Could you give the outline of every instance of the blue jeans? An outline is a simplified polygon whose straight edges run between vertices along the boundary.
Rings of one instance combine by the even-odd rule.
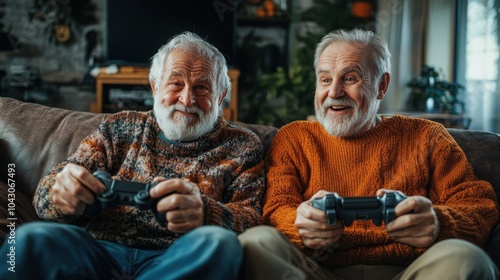
[[[0,279],[115,279],[119,280],[134,279],[238,279],[240,275],[240,268],[243,257],[243,251],[235,233],[229,230],[216,226],[203,226],[195,229],[181,236],[168,249],[150,250],[132,248],[112,242],[97,240],[81,228],[73,225],[43,222],[32,222],[20,226],[16,232],[15,244],[8,244],[6,239],[0,248]],[[15,251],[14,263],[9,263],[12,259],[12,245]]]

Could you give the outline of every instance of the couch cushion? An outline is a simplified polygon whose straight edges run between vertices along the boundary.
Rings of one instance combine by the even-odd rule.
[[[475,172],[476,176],[480,179],[488,181],[492,184],[499,199],[500,189],[500,135],[490,132],[454,129],[447,129],[463,150],[465,153]]]
[[[16,180],[16,189],[31,197],[41,177],[52,167],[69,157],[76,149],[84,137],[93,132],[104,119],[106,115],[80,112],[48,107],[37,104],[29,103],[7,98],[0,98],[0,150],[1,154],[0,165],[0,180],[7,181],[6,176],[7,164],[11,163],[15,164]]]

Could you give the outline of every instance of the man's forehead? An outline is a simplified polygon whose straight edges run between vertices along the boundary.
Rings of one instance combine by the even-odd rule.
[[[184,59],[180,57],[171,56],[166,59],[163,67],[164,75],[171,76],[179,77],[196,76],[210,76],[214,75],[214,69],[213,64],[205,60],[193,59],[188,58]]]
[[[320,55],[320,59],[327,57],[364,57],[368,48],[364,44],[352,42],[351,43],[345,42],[334,42],[327,46]]]
[[[354,70],[361,65],[365,64],[367,59],[366,50],[365,46],[359,43],[336,42],[329,45],[322,53],[319,58],[318,63],[318,71],[329,71],[332,67],[344,69],[351,69],[350,71]]]

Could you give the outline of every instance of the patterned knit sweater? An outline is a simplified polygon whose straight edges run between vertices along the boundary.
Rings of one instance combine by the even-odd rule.
[[[298,121],[283,127],[274,138],[266,159],[267,183],[263,214],[268,223],[275,226],[295,244],[314,259],[329,267],[335,267],[359,264],[374,265],[407,265],[426,250],[395,241],[387,235],[384,224],[376,226],[370,221],[355,221],[350,227],[346,227],[337,247],[314,251],[305,247],[294,224],[297,208],[301,202],[308,200],[319,190],[336,192],[341,196],[374,196],[378,188],[399,190],[410,196],[419,195],[429,197],[432,201],[440,222],[440,233],[438,240],[453,238],[465,239],[478,245],[483,245],[500,216],[495,194],[489,182],[477,180],[462,150],[442,125],[427,120],[396,116],[391,118],[386,118],[374,128],[360,135],[342,139],[329,135],[318,122]]]
[[[257,136],[248,130],[227,122],[220,116],[213,131],[196,140],[188,142],[174,142],[165,138],[158,126],[153,111],[148,112],[123,112],[112,115],[100,125],[99,129],[82,141],[77,151],[66,161],[54,167],[40,182],[35,194],[33,203],[39,216],[43,219],[51,221],[71,223],[81,226],[97,239],[107,240],[138,248],[164,248],[169,246],[178,235],[170,232],[156,221],[151,211],[141,211],[132,206],[120,206],[102,211],[97,217],[90,219],[81,216],[63,215],[54,207],[52,188],[55,182],[55,176],[68,163],[74,163],[85,167],[90,171],[103,170],[115,175],[121,180],[140,182],[151,182],[157,175],[169,178],[188,178],[199,185],[204,205],[205,224],[222,226],[238,233],[263,222],[261,215],[264,189],[264,164],[262,156],[262,146]]]

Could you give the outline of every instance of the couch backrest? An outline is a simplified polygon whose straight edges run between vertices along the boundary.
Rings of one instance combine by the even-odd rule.
[[[15,164],[16,179],[16,189],[30,196],[33,194],[40,178],[54,166],[69,157],[76,149],[83,138],[97,128],[100,122],[104,121],[105,115],[73,111],[43,106],[7,98],[0,98],[0,179],[6,183],[7,164]]]
[[[480,131],[475,131],[455,129],[447,129],[463,150],[465,153],[474,170],[477,178],[488,181],[493,185],[500,203],[500,135],[495,133]]]
[[[31,197],[40,179],[54,166],[69,157],[77,148],[82,139],[96,129],[100,123],[106,118],[106,114],[99,114],[66,110],[0,97],[0,180],[7,182],[7,165],[11,163],[15,164],[16,178],[16,189]],[[465,152],[475,171],[478,178],[491,182],[498,196],[500,195],[500,135],[490,132],[449,129],[450,133]],[[239,123],[238,124],[255,132],[260,138],[263,143],[265,153],[268,149],[271,141],[277,131],[276,127]]]

